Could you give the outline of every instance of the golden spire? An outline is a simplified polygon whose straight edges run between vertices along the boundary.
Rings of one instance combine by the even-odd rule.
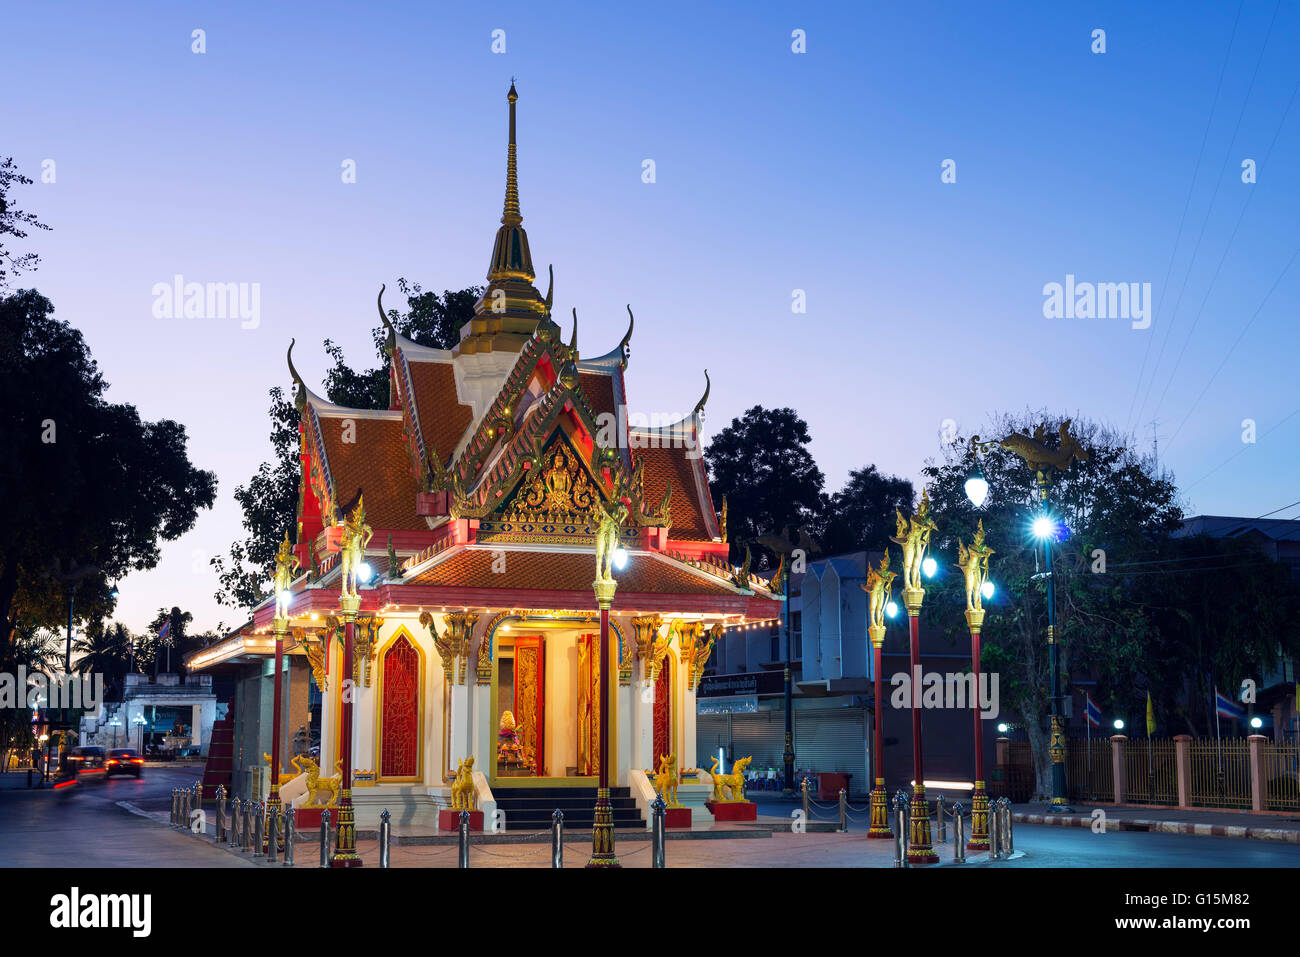
[[[516,125],[516,102],[518,98],[513,81],[508,94],[509,108],[509,135],[506,191],[503,214],[501,221],[503,225],[518,225],[523,221],[520,211],[517,178]]]
[[[505,197],[500,226],[497,231],[487,276],[488,284],[476,305],[474,319],[462,326],[460,342],[454,350],[458,355],[507,350],[518,351],[547,317],[549,306],[532,284],[535,276],[527,235],[522,225],[518,190],[516,128],[516,105],[518,95],[512,82],[508,95],[509,109],[509,130]]]

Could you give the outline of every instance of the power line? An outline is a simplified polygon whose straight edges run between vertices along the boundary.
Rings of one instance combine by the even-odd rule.
[[[1165,350],[1172,336],[1172,331],[1176,321],[1181,302],[1186,289],[1213,209],[1235,144],[1246,109],[1248,105],[1269,40],[1271,36],[1280,4],[1278,0],[1261,48],[1237,119],[1222,162],[1219,176],[1216,178],[1214,188],[1201,225],[1174,307],[1173,313],[1170,318],[1152,374],[1138,414],[1139,420],[1144,411],[1155,385],[1157,373]],[[1161,402],[1168,389],[1168,381],[1161,395]],[[1153,415],[1159,412],[1159,402],[1153,411]],[[1225,247],[1224,258],[1231,244],[1231,237],[1227,248]],[[1247,205],[1250,200],[1247,196]],[[1172,372],[1170,380],[1172,383]]]
[[[1182,487],[1182,491],[1186,491],[1189,489],[1194,487],[1215,473],[1228,464],[1233,460],[1242,454],[1252,446],[1244,443],[1243,444],[1242,448],[1235,452],[1213,469],[1203,475],[1198,479],[1196,481]],[[1291,413],[1286,416],[1275,425],[1258,438],[1265,438],[1295,416],[1300,413],[1300,406]],[[1292,506],[1285,506],[1282,508],[1288,508]],[[1201,394],[1204,395],[1204,389]],[[1283,509],[1279,509],[1274,511],[1279,511]],[[1292,256],[1293,260],[1296,256]]]
[[[1194,172],[1180,219],[1173,248],[1161,288],[1167,285],[1181,240],[1184,226],[1197,180],[1209,134],[1213,121],[1235,38],[1244,1],[1241,0],[1236,13],[1227,49],[1218,79],[1212,104],[1195,165]],[[1150,352],[1153,336],[1147,339],[1147,345],[1126,422],[1126,433],[1134,421],[1133,413],[1140,390]],[[1163,302],[1163,295],[1156,309],[1157,315]]]

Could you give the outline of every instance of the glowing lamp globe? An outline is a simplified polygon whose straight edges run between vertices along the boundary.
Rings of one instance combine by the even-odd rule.
[[[980,590],[982,597],[985,599],[992,599],[995,592],[995,587],[993,581],[987,580],[982,583]]]
[[[1113,723],[1114,727],[1117,731],[1122,731],[1126,723],[1121,719],[1115,719]]]
[[[1256,729],[1260,729],[1263,724],[1262,720],[1259,716],[1255,716],[1250,719],[1250,724],[1252,728]]]
[[[1032,527],[1032,532],[1036,538],[1043,539],[1047,539],[1054,536],[1056,529],[1056,525],[1052,518],[1046,515],[1040,515],[1033,520]]]
[[[619,547],[615,550],[613,556],[613,567],[620,570],[624,569],[627,565],[629,557],[628,551],[624,548]]]
[[[987,496],[989,489],[988,481],[977,464],[973,472],[969,475],[964,484],[964,489],[968,499],[976,509],[981,507]]]
[[[922,563],[922,571],[926,578],[931,578],[937,573],[937,561],[932,557],[927,556]]]
[[[898,611],[898,607],[897,603],[893,601],[889,601],[886,606],[886,613],[888,617],[893,618],[897,617]]]
[[[366,562],[362,562],[357,566],[356,573],[357,580],[363,583],[369,582],[373,576],[373,570],[370,564]]]

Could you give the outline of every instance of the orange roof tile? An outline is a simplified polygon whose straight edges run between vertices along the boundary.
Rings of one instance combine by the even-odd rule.
[[[683,448],[641,448],[633,450],[636,458],[645,462],[643,477],[645,501],[656,508],[670,479],[672,484],[671,511],[672,526],[668,534],[671,539],[698,541],[711,540],[697,495],[694,467],[686,455],[690,450]],[[706,507],[713,508],[711,501]]]
[[[602,413],[616,414],[613,383],[613,376],[597,373],[579,372],[579,383],[581,391],[594,412],[598,415]]]
[[[364,495],[368,523],[376,529],[425,530],[428,524],[416,513],[417,482],[410,469],[410,459],[403,435],[401,418],[369,418],[360,413],[355,418],[321,417],[320,422],[328,467],[339,506],[350,501],[359,487]],[[355,430],[354,441],[346,443],[343,422],[351,421]]]
[[[449,461],[453,451],[471,423],[472,407],[458,403],[452,364],[442,362],[408,361],[419,421],[426,448],[436,448],[445,465]]]
[[[494,555],[499,558],[502,553],[496,549],[480,547],[468,549],[428,569],[406,583],[454,588],[500,588],[533,590],[590,592],[594,569],[594,554],[506,550],[504,572],[493,572]],[[734,591],[719,583],[706,580],[686,569],[650,556],[632,552],[626,567],[617,573],[620,592],[642,594],[736,595]]]

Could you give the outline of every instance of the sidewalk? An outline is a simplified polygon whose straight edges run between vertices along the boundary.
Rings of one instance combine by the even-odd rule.
[[[1018,823],[1090,828],[1094,826],[1094,813],[1101,810],[1106,831],[1147,831],[1199,836],[1226,837],[1294,843],[1300,843],[1300,816],[1291,816],[1283,812],[1257,813],[1233,810],[1097,803],[1070,803],[1073,813],[1052,813],[1047,802],[1012,805],[1013,820]]]

